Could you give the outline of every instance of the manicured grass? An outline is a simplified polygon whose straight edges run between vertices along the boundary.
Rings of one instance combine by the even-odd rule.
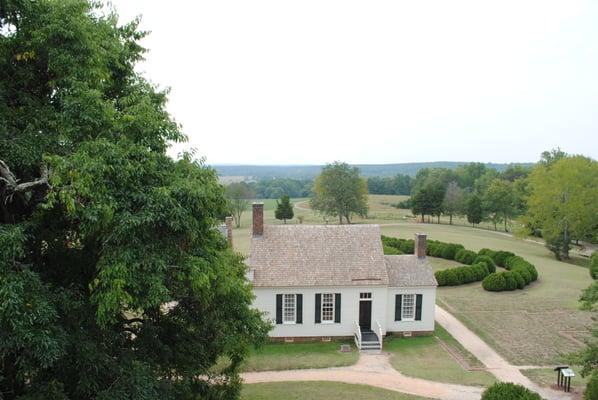
[[[533,369],[521,370],[521,372],[534,382],[542,386],[547,386],[556,385],[557,380],[556,373],[552,368],[542,368],[540,369]],[[584,391],[589,377],[583,378],[579,373],[581,368],[577,367],[571,367],[577,375],[571,379],[571,387],[572,391],[577,392],[582,392]]]
[[[416,232],[425,232],[432,239],[463,244],[467,248],[476,251],[485,247],[497,250],[508,250],[520,255],[535,265],[539,273],[539,280],[522,290],[507,292],[488,292],[483,290],[480,283],[454,287],[442,287],[437,290],[437,303],[444,307],[480,336],[512,363],[520,365],[549,365],[561,363],[563,354],[578,350],[584,346],[583,339],[588,334],[587,327],[591,325],[591,313],[580,310],[577,300],[582,289],[592,284],[586,268],[557,261],[544,246],[515,238],[504,234],[464,227],[432,224],[411,224],[380,227],[384,235],[406,238],[412,238]],[[442,261],[432,260],[433,265],[439,265]]]
[[[285,382],[252,384],[244,385],[242,390],[241,397],[242,400],[260,400],[264,399],[273,400],[345,400],[349,399],[372,400],[425,400],[424,398],[400,393],[364,385],[347,384],[335,382],[315,381],[307,382]]]
[[[352,342],[346,342],[334,341],[332,342],[285,343],[269,343],[257,350],[252,351],[242,368],[243,372],[316,368],[336,367],[352,365],[357,361],[359,354],[356,350]],[[340,353],[340,348],[341,344],[351,344],[351,352],[345,353]],[[227,364],[224,360],[218,364],[221,368]]]
[[[442,382],[467,385],[487,386],[495,382],[495,378],[489,373],[485,371],[470,371],[464,368],[441,344],[439,338],[452,349],[454,353],[468,364],[471,368],[480,367],[479,361],[461,346],[443,329],[437,326],[435,336],[426,336],[407,338],[392,337],[385,340],[383,350],[391,353],[391,363],[393,367],[402,373],[409,376]]]

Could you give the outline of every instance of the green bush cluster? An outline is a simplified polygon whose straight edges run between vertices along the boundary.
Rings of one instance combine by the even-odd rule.
[[[586,388],[584,395],[584,399],[587,400],[598,400],[598,371],[594,371],[590,377],[587,383]]]
[[[496,265],[494,259],[487,255],[478,255],[474,260],[473,264],[479,264],[481,263],[485,265],[490,273],[492,273],[496,272]]]
[[[592,254],[592,255],[590,259],[590,274],[593,279],[598,279],[598,251],[597,251]]]
[[[485,290],[492,291],[505,291],[518,289],[522,289],[527,285],[536,280],[538,276],[537,272],[534,266],[521,257],[517,256],[511,256],[505,260],[505,268],[509,271],[501,272],[496,272],[487,276],[482,282],[482,285]]]
[[[405,254],[402,252],[398,249],[392,246],[389,246],[385,244],[383,244],[383,253],[386,255],[398,255]]]
[[[474,252],[469,250],[463,249],[459,251],[458,251],[455,256],[455,261],[465,264],[469,265],[473,264],[475,260],[478,255]]]
[[[439,286],[455,286],[464,284],[483,280],[489,273],[485,265],[480,263],[481,264],[475,264],[471,266],[465,266],[436,271],[435,276]]]
[[[427,244],[427,255],[456,261],[466,265],[459,267],[437,271],[435,275],[439,286],[454,286],[482,280],[483,289],[490,291],[502,291],[520,289],[538,279],[538,273],[534,266],[522,258],[509,251],[500,251],[484,248],[477,253],[466,249],[460,244],[442,242],[433,240],[429,240]],[[384,254],[414,254],[414,240],[402,239],[392,237],[382,236]],[[590,271],[592,276],[598,278],[598,252],[592,256],[592,265],[596,272]],[[508,271],[496,272],[496,266],[504,267]]]
[[[481,400],[542,400],[540,395],[528,389],[521,385],[509,383],[498,382],[488,387],[482,395]]]

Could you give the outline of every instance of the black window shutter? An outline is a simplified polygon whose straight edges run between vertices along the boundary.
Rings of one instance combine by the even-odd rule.
[[[277,294],[276,297],[276,324],[282,324],[282,294]]]
[[[416,305],[415,320],[420,321],[421,321],[422,307],[422,301],[423,297],[422,294],[417,294],[416,297]]]
[[[301,322],[302,324],[302,294],[296,294],[296,323],[300,324]]]
[[[321,294],[317,293],[315,296],[315,323],[321,323]]]
[[[395,298],[395,321],[401,321],[402,317],[401,315],[402,311],[402,295],[396,295]]]
[[[335,296],[335,318],[334,322],[336,323],[340,323],[341,321],[341,295],[340,293],[336,293]]]

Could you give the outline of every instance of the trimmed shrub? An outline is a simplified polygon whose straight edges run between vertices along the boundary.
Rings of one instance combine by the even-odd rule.
[[[484,278],[482,282],[482,286],[485,290],[490,291],[502,291],[506,290],[506,281],[504,277],[501,273],[493,273]]]
[[[475,259],[473,263],[476,264],[481,263],[485,264],[489,272],[492,273],[496,271],[496,266],[494,261],[490,256],[486,255],[480,255],[475,258]]]
[[[592,255],[590,259],[590,274],[593,279],[598,279],[598,251],[597,251],[592,254]]]
[[[478,255],[483,256],[488,256],[493,259],[497,252],[493,250],[485,248],[482,248],[478,253]]]
[[[454,260],[456,255],[458,251],[459,251],[465,248],[462,245],[458,244],[450,243],[446,243],[448,244],[445,244],[441,253],[441,257],[445,259],[452,260]]]
[[[511,273],[515,279],[517,284],[517,289],[523,289],[527,284],[526,280],[524,278],[519,271],[512,271]]]
[[[402,252],[398,249],[392,246],[384,245],[383,243],[383,253],[386,255],[400,255],[405,254]]]
[[[411,239],[407,240],[403,239],[405,240],[401,240],[401,243],[399,249],[401,251],[405,254],[413,254],[415,253],[414,249],[415,245],[415,241]]]
[[[506,290],[514,290],[518,288],[518,284],[513,272],[511,271],[507,271],[506,272],[502,272],[498,273],[504,276],[506,284],[505,289]]]
[[[478,255],[474,252],[469,250],[464,249],[460,249],[456,254],[455,257],[455,261],[465,264],[469,265],[473,264],[474,261],[477,256]]]
[[[455,286],[482,280],[488,275],[488,271],[483,263],[471,266],[465,266],[436,271],[435,276],[439,286]]]
[[[506,259],[510,257],[514,257],[515,255],[514,253],[507,251],[497,251],[494,256],[493,258],[496,265],[504,268],[505,266]]]
[[[509,383],[498,382],[488,387],[482,395],[481,400],[542,400],[540,395],[528,389],[521,385]]]

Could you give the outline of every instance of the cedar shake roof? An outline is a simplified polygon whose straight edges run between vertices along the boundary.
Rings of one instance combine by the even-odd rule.
[[[437,282],[434,275],[431,265],[426,257],[420,258],[414,255],[385,255],[384,257],[386,264],[389,282],[389,287],[407,287],[430,286],[437,286]]]
[[[263,235],[252,237],[250,256],[246,264],[254,270],[253,285],[257,287],[366,286],[387,286],[389,282],[382,246],[380,229],[378,225],[264,225]]]

